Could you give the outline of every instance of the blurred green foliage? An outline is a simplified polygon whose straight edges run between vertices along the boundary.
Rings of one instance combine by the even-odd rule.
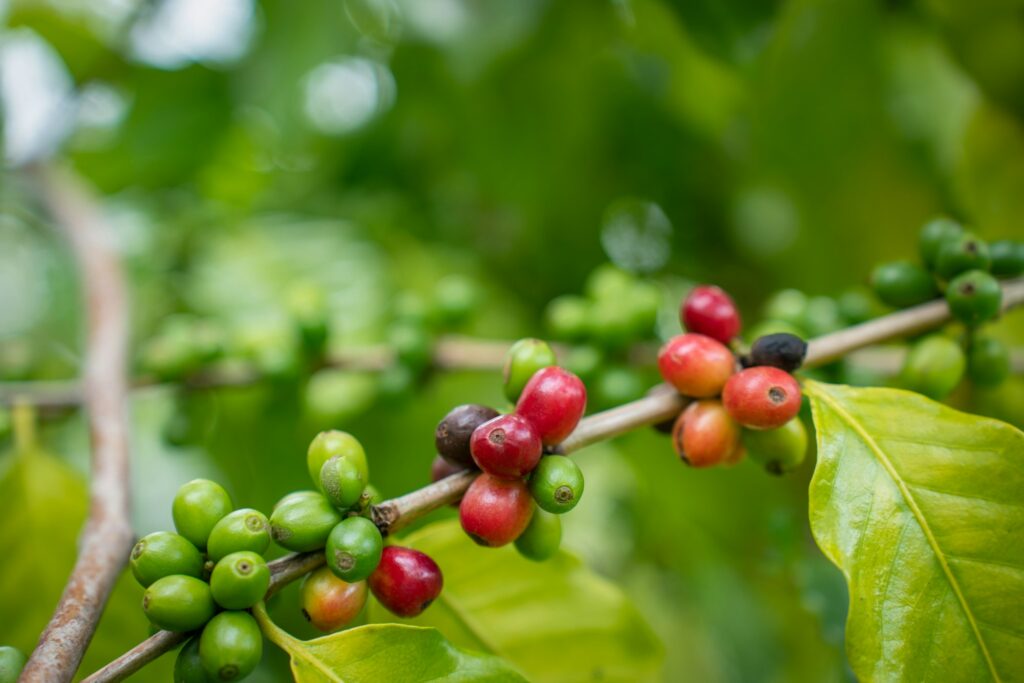
[[[558,295],[583,293],[587,275],[605,261],[654,277],[675,301],[689,282],[712,281],[731,291],[751,325],[771,291],[789,287],[833,297],[865,281],[874,263],[914,255],[918,226],[939,211],[961,218],[987,239],[1024,235],[1024,16],[1019,2],[805,0],[704,2],[621,0],[595,2],[424,0],[240,0],[234,53],[201,43],[212,17],[199,14],[174,35],[167,8],[198,3],[10,0],[0,4],[0,55],[27,41],[51,55],[72,85],[63,109],[46,122],[67,161],[102,193],[109,226],[132,281],[134,336],[140,347],[175,313],[212,318],[275,379],[255,386],[185,394],[161,389],[138,392],[132,408],[137,533],[170,527],[169,502],[179,483],[200,475],[223,481],[237,504],[266,510],[287,491],[306,487],[304,448],[317,429],[338,426],[359,435],[371,459],[373,482],[389,497],[426,483],[434,423],[457,402],[503,403],[498,372],[427,377],[413,394],[383,389],[365,373],[321,371],[308,391],[292,369],[300,343],[290,326],[295,286],[322,287],[334,348],[385,341],[405,291],[428,298],[445,275],[470,277],[481,306],[459,331],[498,339],[542,335],[544,306]],[[806,517],[810,462],[789,478],[768,479],[751,464],[709,473],[682,469],[664,438],[643,432],[580,455],[589,494],[566,522],[565,544],[629,593],[668,647],[664,680],[847,680],[842,641],[845,584],[812,543]],[[38,438],[58,459],[1,454],[0,537],[17,540],[19,561],[0,566],[0,612],[17,609],[19,620],[0,620],[0,641],[28,650],[61,591],[79,526],[88,443],[79,414],[47,422]],[[81,364],[76,274],[64,247],[38,212],[32,187],[14,166],[0,174],[0,366],[5,379],[73,377]],[[121,612],[140,592],[124,581],[86,660],[86,670],[146,636],[140,613]],[[998,389],[958,394],[957,403],[1023,424],[1020,378]],[[15,152],[20,103],[33,93],[3,89],[6,151]],[[272,605],[276,620],[307,637],[290,590]],[[631,397],[643,389],[619,372],[602,377],[606,395]],[[286,658],[270,648],[253,680],[280,681]],[[1024,320],[1010,316],[991,331],[1009,343],[1024,338]],[[45,486],[24,472],[43,463],[62,472]],[[167,680],[167,657],[135,680]],[[677,324],[671,311],[658,319],[663,335]],[[393,375],[388,386],[407,387],[417,378]],[[47,502],[53,495],[75,510],[62,513]],[[824,326],[836,316],[820,299]],[[14,512],[31,516],[30,535]]]

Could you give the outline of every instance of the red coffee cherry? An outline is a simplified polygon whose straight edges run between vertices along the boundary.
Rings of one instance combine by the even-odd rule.
[[[729,463],[740,448],[740,426],[729,414],[719,400],[706,399],[691,403],[677,419],[673,431],[673,444],[679,457],[689,465],[700,468]]]
[[[516,405],[516,414],[532,422],[544,445],[555,445],[564,440],[575,428],[585,411],[587,395],[583,382],[574,374],[562,368],[552,366],[540,370],[534,374],[526,385]]]
[[[381,561],[368,580],[372,593],[382,605],[397,616],[409,618],[419,615],[440,595],[443,585],[443,577],[440,569],[433,559],[421,552],[410,548],[395,546],[388,546],[383,549]]]
[[[743,426],[753,429],[772,429],[780,427],[796,416],[801,407],[802,397],[799,385],[792,376],[780,369],[767,366],[760,366],[746,369],[732,376],[725,386],[722,397],[725,408],[733,418]]]
[[[664,380],[673,386],[683,395],[699,398],[707,398],[719,395],[735,369],[735,359],[731,351],[723,344],[707,336],[693,333],[688,333],[674,337],[664,344],[659,352],[658,359],[659,370]]]
[[[497,417],[483,424],[474,431],[471,441],[472,456],[478,466],[485,472],[501,477],[513,479],[524,476],[536,466],[541,456],[543,448],[540,437],[532,423],[523,417],[515,414],[510,414]]]
[[[497,547],[505,545],[513,541],[522,533],[529,523],[533,513],[533,501],[526,485],[522,480],[507,480],[482,473],[471,485],[463,497],[459,510],[462,528],[479,545]]]
[[[681,321],[687,331],[705,335],[726,344],[738,335],[741,329],[741,319],[732,299],[719,286],[703,285],[694,288],[686,298],[681,309]]]
[[[335,631],[352,622],[362,610],[367,598],[366,582],[362,581],[350,583],[335,576],[328,567],[322,567],[307,576],[301,587],[301,595],[302,611],[307,620],[320,631],[327,632]]]

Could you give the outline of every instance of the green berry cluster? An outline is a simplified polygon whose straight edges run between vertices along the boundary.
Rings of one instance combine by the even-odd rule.
[[[941,334],[932,334],[912,344],[899,377],[902,386],[939,400],[949,395],[958,385],[965,374],[976,386],[989,387],[997,386],[1009,376],[1010,368],[1008,348],[997,339],[981,335],[977,329],[999,316],[1002,302],[1002,291],[997,278],[1019,276],[1024,270],[1024,241],[1004,240],[988,243],[950,218],[937,218],[926,224],[919,234],[920,263],[902,261],[883,264],[875,268],[871,281],[878,298],[888,305],[899,308],[920,304],[943,295],[953,317],[963,325],[966,331],[959,342]]]
[[[271,538],[268,519],[260,512],[249,508],[235,509],[227,491],[212,480],[196,479],[180,487],[173,500],[172,513],[176,532],[158,531],[144,537],[131,549],[130,564],[132,573],[145,590],[142,607],[152,625],[165,630],[197,633],[179,653],[175,668],[175,680],[184,683],[239,680],[250,674],[262,658],[262,637],[258,624],[247,610],[262,600],[270,584],[270,571],[262,555],[269,546]]]

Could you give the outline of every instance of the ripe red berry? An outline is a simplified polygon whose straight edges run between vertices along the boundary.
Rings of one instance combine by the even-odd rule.
[[[544,445],[555,445],[564,440],[575,428],[585,411],[587,394],[584,384],[575,374],[556,366],[541,369],[534,374],[524,388],[516,406],[516,414],[526,419],[534,426]]]
[[[800,409],[802,398],[799,384],[792,376],[780,369],[768,366],[760,366],[746,369],[732,376],[725,386],[722,397],[725,408],[734,419],[742,425],[752,429],[772,429],[780,427],[796,416]]]
[[[711,285],[703,285],[694,288],[686,298],[681,309],[681,321],[687,331],[706,335],[722,343],[729,343],[741,331],[741,319],[733,301],[722,289]]]
[[[348,624],[356,618],[362,609],[367,597],[366,582],[361,581],[350,583],[336,577],[328,567],[321,567],[306,578],[301,587],[302,614],[318,629],[325,632],[335,631]]]
[[[694,467],[708,467],[728,462],[740,447],[740,426],[729,414],[719,400],[706,399],[691,403],[677,419],[673,432],[673,444],[677,453],[683,461]]]
[[[367,580],[373,594],[382,605],[397,616],[409,618],[419,615],[440,595],[443,584],[443,577],[440,569],[433,559],[421,552],[410,548],[395,546],[384,547],[380,563]]]
[[[533,511],[533,500],[524,481],[503,479],[482,473],[471,485],[465,494],[460,505],[460,519],[463,529],[477,544],[493,547],[503,546],[515,540],[529,524]]]
[[[473,458],[479,467],[486,472],[500,477],[519,478],[531,471],[537,464],[541,456],[543,448],[540,437],[531,422],[519,415],[511,414],[497,417],[483,424],[474,431],[471,441],[471,449]]]
[[[735,369],[735,359],[731,351],[723,344],[705,335],[692,333],[675,336],[664,344],[658,354],[658,364],[662,377],[682,394],[699,398],[707,398],[719,395]]]

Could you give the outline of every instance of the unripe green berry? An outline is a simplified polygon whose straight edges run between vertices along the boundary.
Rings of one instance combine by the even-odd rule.
[[[400,364],[417,371],[423,369],[430,363],[433,344],[433,339],[424,325],[407,322],[395,322],[388,331],[388,342],[394,350]]]
[[[307,467],[311,479],[317,487],[321,487],[320,474],[325,462],[333,457],[341,457],[350,460],[360,471],[365,482],[369,480],[369,471],[365,452],[359,441],[349,433],[337,430],[320,432],[312,441],[307,452]]]
[[[975,385],[985,387],[994,387],[1002,383],[1010,375],[1010,356],[1007,347],[999,340],[989,337],[981,337],[974,340],[969,350],[967,370],[968,376]]]
[[[231,512],[233,507],[230,497],[223,487],[212,481],[204,479],[195,479],[181,486],[174,498],[172,506],[172,514],[176,530],[201,550],[205,550],[209,536],[217,522]]]
[[[210,580],[211,591],[214,599],[224,609],[248,609],[264,598],[270,583],[270,573],[266,561],[258,554],[248,551],[241,551],[230,554],[219,561],[214,568]]]
[[[143,587],[147,587],[157,580],[166,576],[177,574],[201,578],[204,561],[202,555],[195,546],[182,536],[172,532],[160,531],[149,534],[137,542],[131,553],[130,564],[133,575]]]
[[[432,316],[437,324],[443,327],[452,327],[461,324],[472,314],[478,303],[479,298],[475,284],[469,278],[459,275],[449,275],[438,281],[434,289],[433,312]]]
[[[164,630],[181,632],[197,629],[208,621],[214,614],[216,608],[209,585],[200,579],[181,575],[172,575],[157,580],[146,589],[143,599],[143,609],[150,622]]]
[[[999,277],[1016,277],[1024,272],[1024,241],[1010,240],[999,240],[990,244],[989,249],[991,260],[991,273]]]
[[[514,542],[516,548],[522,556],[534,561],[544,561],[553,556],[559,549],[562,533],[561,519],[559,515],[548,512],[542,509],[535,509],[530,522],[524,531]]]
[[[596,301],[616,299],[631,288],[635,282],[634,276],[612,264],[606,263],[599,266],[592,271],[585,282],[584,289],[587,295]]]
[[[586,337],[589,331],[590,311],[590,302],[584,297],[573,295],[564,295],[551,300],[545,310],[545,323],[554,338],[572,341],[577,341]]]
[[[270,516],[271,535],[274,541],[283,547],[298,552],[310,551],[324,547],[327,538],[334,526],[340,522],[343,517],[324,495],[294,497],[278,504]]]
[[[922,228],[919,238],[919,252],[923,263],[931,270],[935,269],[938,253],[944,243],[956,241],[964,232],[963,227],[957,222],[947,217],[940,217],[930,221]]]
[[[357,465],[347,458],[336,456],[324,463],[320,475],[320,488],[331,503],[337,507],[347,509],[357,503],[367,483]]]
[[[368,577],[379,564],[383,548],[383,540],[380,532],[372,521],[363,517],[349,517],[335,526],[328,538],[325,551],[327,565],[336,576],[350,583],[360,581]]]
[[[27,661],[25,656],[19,649],[9,646],[0,646],[0,683],[16,683]]]
[[[591,308],[590,315],[590,329],[593,340],[606,348],[615,349],[623,347],[634,336],[634,315],[630,302],[621,297],[617,298],[604,298],[595,302]]]
[[[922,267],[906,260],[877,265],[871,276],[871,286],[880,300],[884,303],[895,308],[905,308],[926,302],[936,297],[938,293],[933,277]]]
[[[950,280],[961,273],[971,270],[981,270],[986,271],[990,268],[991,262],[987,244],[975,235],[965,232],[959,238],[941,243],[936,260],[936,273],[945,280]]]
[[[584,477],[576,463],[566,456],[556,455],[542,457],[536,468],[530,476],[529,483],[530,492],[540,508],[548,512],[559,514],[567,512],[576,506],[584,490]]]
[[[250,551],[261,555],[265,553],[270,543],[269,521],[263,513],[253,509],[246,508],[233,511],[218,522],[211,532],[207,545],[207,554],[210,560],[217,562],[231,553],[242,551]]]
[[[976,326],[997,316],[1002,302],[1002,290],[997,280],[989,273],[979,270],[972,270],[960,274],[949,283],[946,292],[946,300],[954,317],[969,326]]]
[[[808,298],[806,294],[796,289],[786,289],[778,292],[771,296],[765,304],[762,311],[764,319],[785,322],[800,331],[792,333],[800,335],[805,334],[802,330],[808,304]],[[791,332],[791,330],[780,329],[771,331]],[[766,332],[760,331],[754,338]]]
[[[966,359],[959,345],[951,339],[940,335],[931,335],[917,342],[910,348],[900,375],[900,381],[905,388],[918,392],[937,400],[941,400],[950,394],[962,378],[966,364]]]
[[[530,338],[517,340],[506,353],[503,374],[504,383],[503,387],[506,398],[512,402],[517,401],[523,389],[535,373],[542,368],[558,364],[556,357],[550,346],[542,340]]]
[[[310,357],[315,358],[322,354],[329,334],[328,311],[326,293],[320,286],[310,282],[299,282],[290,286],[286,294],[286,307],[297,327],[304,352]]]
[[[257,622],[249,613],[241,611],[225,611],[212,618],[203,630],[200,640],[199,650],[201,662],[207,674],[214,681],[233,681],[242,679],[254,670],[261,660],[263,643],[261,630]]]
[[[768,430],[744,430],[741,437],[742,442],[750,458],[761,465],[770,473],[778,475],[793,470],[803,462],[806,456],[808,443],[808,435],[804,423],[799,419],[792,419],[779,428]]]
[[[179,652],[175,661],[173,677],[174,683],[210,683],[210,679],[202,665],[199,652],[200,636],[197,635],[188,640]]]
[[[877,304],[866,289],[855,288],[844,291],[839,297],[837,301],[840,314],[847,324],[851,325],[863,323],[877,316],[880,312]]]

